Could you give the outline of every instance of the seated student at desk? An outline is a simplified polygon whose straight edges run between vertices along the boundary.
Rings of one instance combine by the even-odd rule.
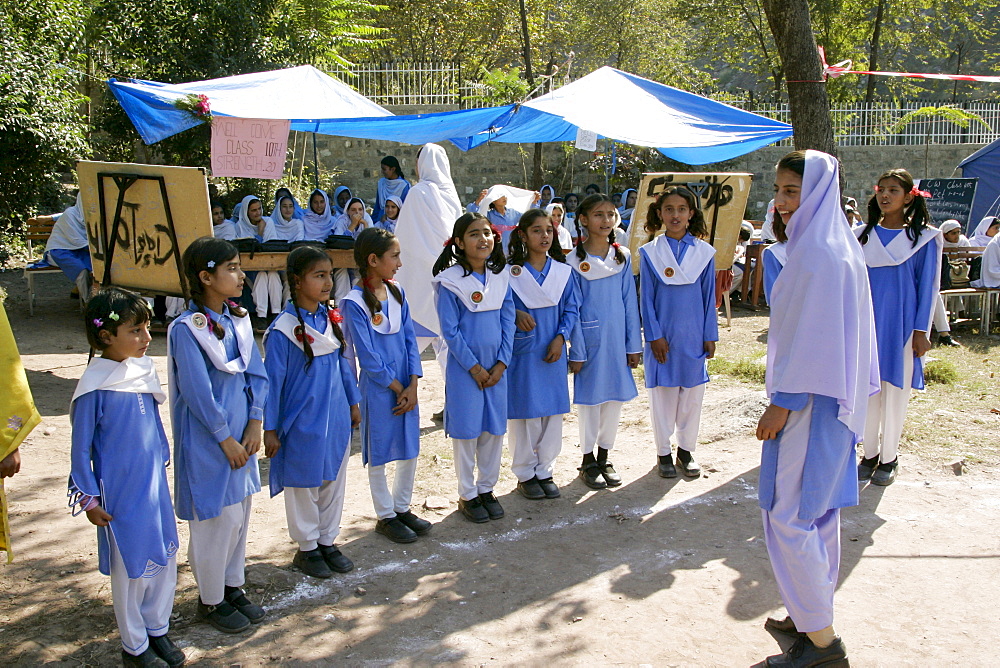
[[[735,248],[732,268],[733,274],[733,279],[730,294],[735,293],[741,289],[743,277],[747,268],[746,251],[753,235],[754,229],[752,224],[745,220],[742,221],[738,241]]]
[[[1000,235],[994,235],[991,240],[987,245],[983,253],[980,276],[978,279],[971,281],[970,286],[977,288],[1000,289]]]
[[[62,270],[70,282],[74,283],[82,298],[86,300],[89,296],[92,281],[91,276],[92,268],[86,226],[83,215],[80,195],[78,191],[75,203],[60,214],[41,215],[28,219],[28,225],[54,224],[46,245],[44,258],[49,264]]]

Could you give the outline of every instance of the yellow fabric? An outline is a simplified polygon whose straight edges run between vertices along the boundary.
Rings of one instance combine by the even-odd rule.
[[[0,307],[0,378],[4,384],[3,391],[0,395],[0,461],[18,448],[27,435],[40,423],[41,417],[35,406],[9,321],[5,309]],[[0,480],[0,551],[7,551],[7,563],[13,561],[7,512],[7,501],[4,493],[2,480]]]

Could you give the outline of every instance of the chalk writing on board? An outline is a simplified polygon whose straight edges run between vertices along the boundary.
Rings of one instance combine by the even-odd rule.
[[[946,220],[955,219],[961,223],[964,229],[968,234],[969,218],[979,178],[936,178],[934,179],[921,179],[919,183],[920,189],[931,193],[931,199],[927,200],[927,207],[931,217],[933,225],[938,226]]]

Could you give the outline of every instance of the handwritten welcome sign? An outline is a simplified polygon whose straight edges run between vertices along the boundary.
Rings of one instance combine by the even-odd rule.
[[[211,155],[212,175],[218,177],[238,177],[272,179],[282,178],[285,166],[288,136],[290,128],[290,120],[236,118],[215,116],[212,123]]]

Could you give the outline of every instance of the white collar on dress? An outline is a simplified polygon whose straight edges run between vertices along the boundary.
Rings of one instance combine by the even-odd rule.
[[[468,310],[475,312],[498,310],[502,307],[509,285],[509,273],[505,271],[495,274],[487,268],[485,275],[486,280],[484,285],[474,274],[465,275],[465,269],[460,265],[454,265],[440,272],[432,281],[440,284],[458,297]]]
[[[666,236],[661,234],[652,241],[647,243],[640,247],[640,251],[649,259],[659,278],[666,285],[684,285],[696,282],[707,264],[714,258],[716,251],[713,246],[697,238],[693,238],[693,243],[684,255],[683,261],[678,262]]]
[[[548,262],[549,268],[543,283],[539,284],[530,271],[520,265],[510,265],[508,270],[510,275],[510,286],[528,309],[548,308],[558,304],[573,270],[568,265],[549,258]]]

